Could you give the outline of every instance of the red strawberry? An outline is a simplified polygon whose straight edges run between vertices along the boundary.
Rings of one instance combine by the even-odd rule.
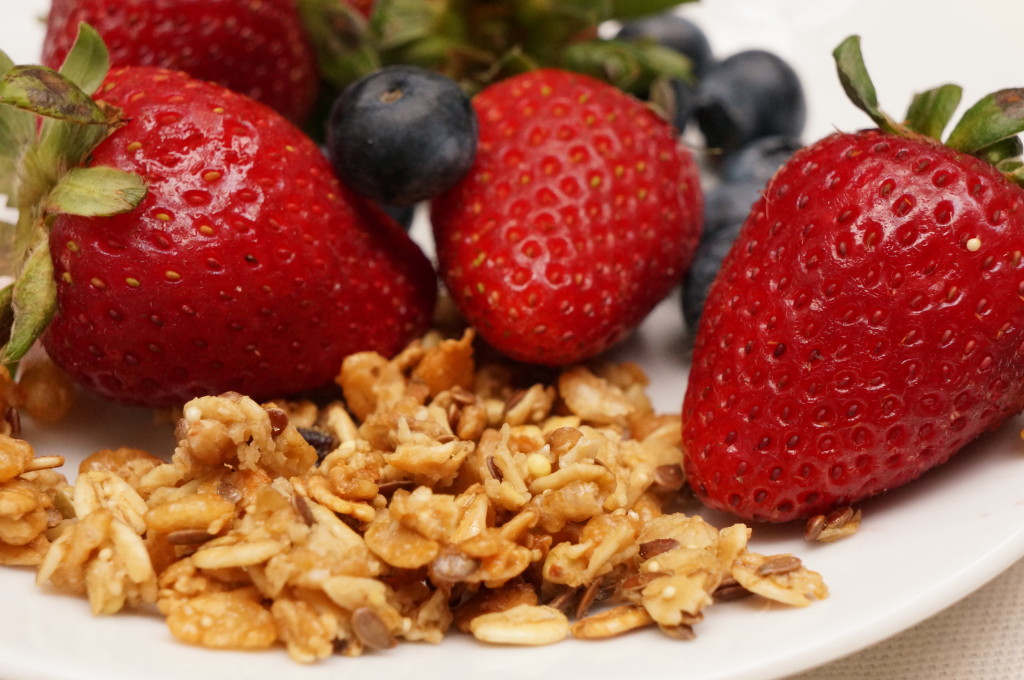
[[[688,151],[679,144],[672,127],[641,102],[593,78],[547,68],[508,79],[486,88],[474,100],[481,131],[474,167],[456,187],[434,200],[432,215],[441,272],[457,306],[486,340],[510,357],[551,366],[579,361],[609,348],[633,329],[679,280],[689,263],[700,232],[701,196],[697,169]]]
[[[371,349],[392,355],[428,328],[436,292],[435,274],[429,261],[396,223],[380,211],[366,205],[338,183],[317,146],[278,114],[249,98],[185,74],[149,67],[125,67],[111,72],[95,96],[120,111],[120,126],[99,143],[75,178],[106,176],[106,167],[134,173],[146,180],[147,192],[135,208],[112,216],[82,217],[65,212],[53,218],[48,240],[56,284],[56,311],[43,339],[52,358],[83,385],[111,399],[150,405],[178,404],[195,395],[235,390],[259,399],[319,387],[332,381],[346,354]],[[68,207],[80,179],[69,188],[63,181],[41,202],[49,210]],[[41,145],[45,147],[48,133],[62,128],[44,126]],[[26,271],[39,262],[30,254]],[[18,312],[19,294],[15,289],[13,305]]]
[[[707,504],[753,520],[783,521],[819,514],[909,482],[1024,407],[1024,239],[1024,192],[988,162],[967,153],[978,149],[994,161],[1005,150],[1019,152],[1016,135],[1024,126],[1012,117],[1024,94],[1016,89],[990,95],[968,112],[943,145],[921,133],[941,134],[959,100],[959,89],[948,85],[916,99],[905,127],[878,112],[855,37],[835,50],[846,88],[883,129],[834,134],[799,152],[776,174],[753,209],[713,285],[699,325],[682,416],[690,486]]]
[[[294,122],[303,122],[315,101],[318,78],[315,56],[303,29],[293,0],[53,0],[48,18],[41,63],[54,68],[60,66],[75,40],[81,22],[89,23],[99,32],[108,46],[113,66],[146,65],[186,71],[197,78],[213,81],[254,98],[276,109]]]

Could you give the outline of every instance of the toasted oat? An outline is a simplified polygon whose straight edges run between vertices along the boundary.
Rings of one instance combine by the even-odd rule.
[[[815,599],[822,599],[827,596],[828,591],[819,573],[804,568],[800,560],[790,555],[776,556],[765,556],[750,552],[746,552],[738,557],[733,564],[731,572],[736,581],[746,589],[765,598],[793,606],[807,606]]]
[[[621,605],[581,619],[572,625],[571,630],[572,636],[578,639],[601,639],[618,636],[625,633],[652,625],[654,621],[645,608],[634,605]]]
[[[87,596],[94,614],[110,614],[132,605],[156,602],[157,580],[148,551],[141,537],[107,507],[97,507],[88,514],[70,524],[50,547],[39,567],[36,577],[37,584],[50,584],[61,590]]]
[[[519,604],[509,609],[480,615],[473,619],[469,625],[471,632],[477,639],[487,643],[535,646],[550,644],[561,641],[569,635],[570,629],[569,621],[562,612],[551,607],[540,605]]]

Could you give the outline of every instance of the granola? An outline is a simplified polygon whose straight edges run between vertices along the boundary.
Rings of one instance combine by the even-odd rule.
[[[711,605],[743,594],[802,607],[828,595],[823,580],[792,555],[763,556],[747,550],[750,529],[741,524],[720,529],[671,508],[685,482],[678,417],[656,414],[644,391],[648,380],[637,365],[576,366],[523,385],[507,364],[477,365],[472,330],[453,340],[430,334],[391,359],[367,351],[346,359],[337,378],[341,396],[329,403],[290,399],[261,404],[235,392],[195,399],[184,405],[176,429],[177,445],[169,462],[131,448],[100,450],[82,461],[73,486],[12,433],[0,434],[0,563],[38,565],[37,583],[87,597],[95,614],[110,614],[127,607],[152,606],[162,613],[172,634],[183,642],[218,649],[260,649],[281,645],[296,662],[312,663],[334,654],[356,655],[410,641],[438,642],[455,630],[492,644],[549,644],[567,638],[602,639],[641,629],[659,629],[671,637],[689,639]],[[845,516],[823,521],[822,539],[855,529],[855,518]],[[0,394],[18,394],[8,379]]]

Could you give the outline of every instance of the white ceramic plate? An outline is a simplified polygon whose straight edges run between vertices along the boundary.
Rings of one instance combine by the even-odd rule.
[[[0,678],[7,680],[177,680],[183,677],[309,678],[366,677],[393,680],[467,680],[485,677],[573,677],[600,680],[634,677],[727,680],[780,678],[849,654],[913,625],[970,593],[1024,555],[1024,446],[1017,436],[1024,422],[1017,418],[911,486],[864,505],[865,521],[856,537],[833,545],[806,545],[796,527],[756,527],[754,547],[763,552],[793,551],[826,577],[832,597],[800,611],[746,601],[711,607],[693,642],[680,643],[648,631],[601,643],[572,641],[537,649],[487,647],[456,635],[437,646],[411,644],[356,659],[337,657],[307,668],[295,665],[281,649],[260,653],[211,652],[176,643],[159,617],[138,612],[93,619],[84,600],[36,589],[31,570],[0,569]],[[968,11],[954,0],[705,0],[684,10],[706,27],[719,57],[745,47],[768,47],[788,59],[803,77],[810,98],[808,141],[831,131],[867,126],[867,118],[846,103],[835,77],[829,52],[846,35],[859,32],[883,105],[899,116],[915,90],[951,81],[965,85],[967,103],[997,88],[1020,84],[1011,66],[1019,62],[1017,27],[1024,26],[1024,3],[973,0]],[[167,454],[172,447],[168,426],[153,426],[147,412],[85,401],[61,430],[28,432],[40,454],[66,454],[72,471],[82,455],[105,446],[136,445]],[[669,299],[617,354],[640,362],[651,372],[655,402],[666,411],[679,409],[687,375],[685,342],[676,299]],[[20,63],[37,60],[45,0],[6,2],[0,27],[0,46]]]

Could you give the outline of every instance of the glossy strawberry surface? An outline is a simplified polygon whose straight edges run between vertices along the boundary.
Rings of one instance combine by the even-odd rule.
[[[148,193],[136,210],[109,218],[58,217],[49,236],[58,282],[58,311],[43,339],[49,354],[81,383],[104,396],[121,401],[158,405],[181,403],[194,395],[235,390],[260,399],[330,383],[346,354],[370,348],[391,355],[428,328],[436,292],[435,274],[429,261],[391,218],[363,203],[337,182],[320,150],[296,128],[268,108],[218,86],[159,68],[131,67],[113,70],[95,97],[121,108],[126,122],[97,147],[90,162],[140,174],[148,182]]]
[[[699,325],[683,412],[686,466],[692,488],[709,505],[755,520],[783,521],[816,514],[902,485],[948,459],[963,446],[1024,407],[1024,193],[984,162],[932,143],[869,131],[834,135],[797,154],[767,185],[712,287]]]
[[[155,66],[186,71],[195,77],[216,82],[267,104],[295,122],[303,122],[315,101],[318,78],[315,57],[297,13],[294,0],[53,0],[48,16],[41,63],[56,68],[61,64],[74,42],[80,22],[87,22],[100,33],[108,47],[112,64],[116,66],[138,65]]]
[[[679,281],[691,259],[700,232],[702,200],[697,169],[688,151],[679,144],[672,127],[643,103],[591,78],[544,68],[491,85],[474,99],[481,133],[475,163],[461,183],[433,201],[432,215],[441,272],[456,304],[485,339],[507,355],[523,361],[552,365],[570,363],[598,354],[626,336]]]

